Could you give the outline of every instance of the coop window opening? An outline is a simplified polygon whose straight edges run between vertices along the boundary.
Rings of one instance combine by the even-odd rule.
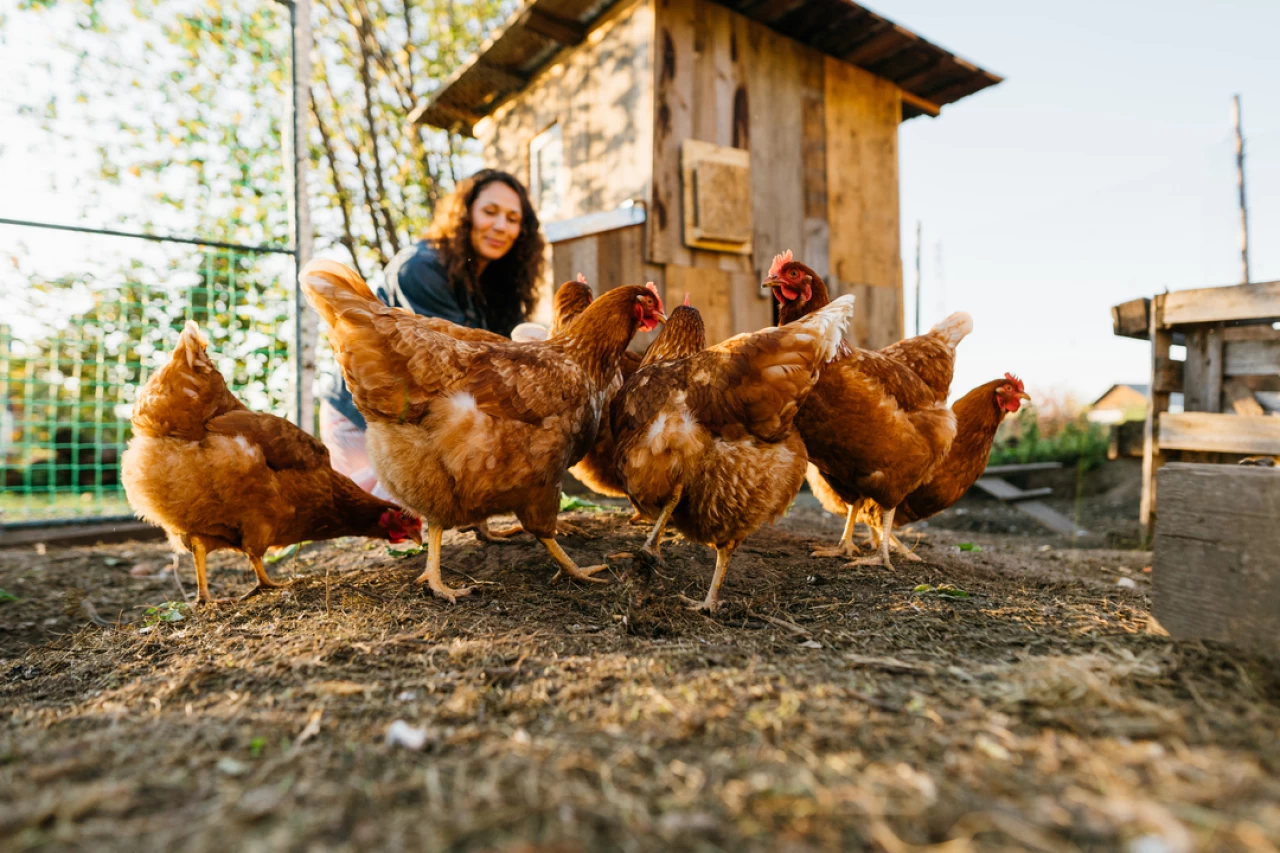
[[[566,214],[565,204],[566,188],[561,124],[557,121],[535,136],[529,144],[530,189],[540,220],[550,221]]]

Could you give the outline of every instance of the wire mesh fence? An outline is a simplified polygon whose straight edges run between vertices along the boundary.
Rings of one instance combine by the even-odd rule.
[[[210,353],[234,392],[252,409],[290,415],[294,377],[292,257],[288,252],[162,244],[137,251],[138,242],[96,236],[87,242],[105,244],[108,256],[136,250],[130,263],[92,252],[84,273],[66,269],[55,275],[27,273],[20,288],[6,287],[0,298],[0,392],[6,404],[0,415],[0,523],[7,526],[121,517],[131,514],[120,481],[120,459],[131,435],[130,417],[137,393],[152,371],[165,363],[186,321],[194,320],[210,339]],[[62,266],[79,266],[72,256]]]

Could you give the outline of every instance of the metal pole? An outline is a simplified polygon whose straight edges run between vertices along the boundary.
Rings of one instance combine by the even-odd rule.
[[[1240,97],[1237,93],[1233,99],[1233,120],[1234,128],[1237,175],[1241,228],[1241,243],[1242,283],[1248,284],[1250,280],[1248,249],[1248,222],[1245,185],[1244,160],[1244,143],[1242,131],[1241,106]]]
[[[290,141],[291,145],[295,274],[312,258],[313,236],[310,216],[307,177],[309,157],[310,54],[312,47],[310,0],[281,0],[288,3],[290,14],[291,104]],[[294,393],[294,414],[297,425],[309,434],[315,431],[313,384],[315,372],[315,356],[316,318],[306,308],[300,284],[295,275],[294,294]]]
[[[922,223],[918,219],[916,233],[915,274],[915,333],[918,337],[922,333],[921,320],[921,286],[922,278],[921,269],[922,237]]]

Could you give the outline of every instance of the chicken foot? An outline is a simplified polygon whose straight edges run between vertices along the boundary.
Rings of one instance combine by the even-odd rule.
[[[896,551],[909,561],[914,562],[923,562],[923,558],[917,555],[914,550],[905,545],[894,533],[890,532],[890,548]],[[876,549],[880,548],[882,530],[879,524],[873,522],[869,515],[863,515],[863,521],[868,524],[869,532],[867,543]]]
[[[890,543],[897,540],[892,533],[893,518],[896,508],[883,509],[882,531],[888,531],[888,534],[882,534],[879,539],[880,543],[878,553],[873,556],[859,558],[846,563],[846,566],[878,565],[888,569],[893,569],[890,553]],[[916,560],[921,560],[913,554]]]
[[[860,550],[853,540],[853,536],[857,515],[857,507],[853,505],[848,505],[846,523],[840,542],[836,546],[817,549],[811,552],[811,556],[824,558],[829,557],[852,559],[859,554]]]
[[[607,555],[611,558],[638,558],[651,569],[656,565],[663,565],[663,560],[660,550],[661,538],[670,519],[682,496],[683,490],[683,485],[677,485],[673,495],[663,507],[647,538],[638,552],[632,551],[625,551]],[[638,510],[630,523],[635,523],[635,518],[640,518],[642,523],[648,524]]]
[[[713,614],[719,606],[718,594],[726,576],[729,563],[733,554],[741,540],[732,540],[723,546],[716,546],[717,560],[712,580],[705,599],[699,603],[694,602],[686,597],[680,596],[690,604],[690,609],[697,611],[705,611]]]
[[[579,567],[563,550],[554,537],[550,538],[538,538],[561,568],[551,580],[557,579],[562,571],[577,580],[599,583],[608,583],[607,579],[592,576],[611,567],[607,564],[584,567]]]
[[[270,578],[266,572],[264,564],[260,556],[249,554],[248,557],[257,579],[257,585],[247,593],[240,597],[241,602],[268,590],[275,589],[282,589],[287,587],[291,584],[277,582]]]
[[[455,604],[457,598],[468,595],[473,591],[472,587],[451,588],[444,583],[441,577],[441,569],[440,565],[442,537],[444,530],[439,524],[428,521],[428,554],[426,567],[423,573],[415,580],[415,584],[427,583],[435,596]]]

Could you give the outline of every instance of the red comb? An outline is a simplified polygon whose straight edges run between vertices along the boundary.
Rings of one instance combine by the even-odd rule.
[[[579,272],[577,275],[576,281],[583,284],[588,284],[588,280],[583,273]]]
[[[652,293],[658,302],[658,311],[664,313],[665,311],[661,297],[653,280],[645,283],[645,288],[652,292]]]
[[[792,252],[789,248],[781,254],[775,255],[768,275],[772,277],[780,274],[784,265],[793,262]]]
[[[684,297],[683,305],[686,307],[690,306],[690,297],[687,291]]]
[[[1020,392],[1025,392],[1023,381],[1011,373],[1005,373],[1005,380],[1016,386],[1016,389]]]

